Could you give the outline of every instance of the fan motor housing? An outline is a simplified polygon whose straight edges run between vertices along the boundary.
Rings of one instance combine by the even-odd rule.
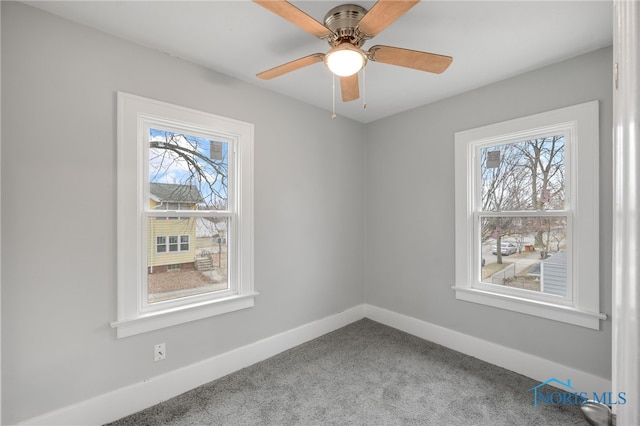
[[[360,47],[365,41],[356,28],[361,19],[365,16],[367,10],[359,5],[347,4],[332,8],[325,16],[324,21],[327,28],[334,32],[334,36],[327,40],[331,46],[335,46],[346,41],[358,47]]]

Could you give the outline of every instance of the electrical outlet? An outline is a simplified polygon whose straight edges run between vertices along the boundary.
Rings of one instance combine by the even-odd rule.
[[[166,347],[165,343],[159,343],[161,344],[156,344],[154,347],[154,361],[158,361],[162,360],[166,358]]]

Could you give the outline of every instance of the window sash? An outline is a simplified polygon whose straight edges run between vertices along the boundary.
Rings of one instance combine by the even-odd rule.
[[[169,252],[175,252],[179,251],[178,248],[178,237],[176,236],[169,236],[168,239],[169,240],[168,242]]]
[[[222,217],[227,218],[229,224],[228,237],[228,288],[189,296],[170,299],[157,302],[149,303],[148,280],[147,267],[145,267],[139,285],[138,291],[140,295],[140,312],[145,313],[164,310],[237,294],[239,290],[237,280],[238,274],[234,271],[238,264],[236,257],[237,253],[231,250],[237,237],[235,233],[236,229],[237,205],[236,185],[237,137],[190,125],[180,122],[174,122],[169,120],[147,117],[142,120],[141,126],[143,139],[141,178],[144,184],[144,200],[148,200],[150,196],[149,168],[150,130],[154,129],[212,140],[219,140],[228,143],[227,210],[182,210],[184,203],[174,202],[163,202],[155,208],[151,208],[148,202],[144,203],[141,215],[143,225],[141,238],[144,246],[146,241],[148,218],[152,217],[170,219],[185,219],[203,217],[213,218]],[[184,251],[181,236],[169,236],[167,244],[167,254],[189,251],[190,242],[186,243]],[[149,265],[146,257],[147,249],[143,247],[143,265]],[[179,217],[166,215],[179,213]]]
[[[562,305],[572,305],[574,300],[573,289],[573,263],[572,259],[573,249],[571,212],[547,211],[541,211],[537,212],[510,212],[506,215],[495,212],[475,212],[473,218],[473,246],[472,269],[473,273],[470,288],[502,294]],[[567,264],[567,271],[566,292],[565,296],[553,295],[537,291],[515,288],[502,285],[483,282],[481,278],[481,268],[482,252],[481,223],[482,219],[488,217],[494,218],[497,217],[539,217],[566,218]]]
[[[184,235],[180,236],[180,251],[188,251],[190,250],[190,246],[189,237],[188,235]]]
[[[159,301],[149,303],[148,280],[147,267],[148,269],[147,249],[143,249],[142,264],[145,266],[140,279],[140,285],[138,289],[139,295],[139,311],[144,314],[159,311],[206,302],[206,301],[220,299],[239,294],[241,290],[239,284],[239,275],[238,271],[239,263],[239,248],[236,242],[238,231],[237,220],[234,220],[235,215],[228,214],[224,215],[219,213],[215,215],[209,215],[205,214],[201,211],[194,211],[192,216],[199,217],[223,217],[227,218],[227,235],[226,239],[227,249],[227,271],[228,287],[225,289],[206,292],[194,295]],[[170,239],[175,237],[175,245],[179,247],[183,237],[190,239],[188,235],[177,235],[175,236],[164,236],[167,248],[170,244]],[[141,230],[141,241],[147,241],[147,220],[143,219]],[[178,253],[183,250],[174,251],[167,250],[161,254]],[[143,212],[143,217],[154,217],[146,214],[154,211]]]
[[[141,160],[142,175],[145,193],[150,195],[149,165],[150,133],[151,129],[161,130],[178,134],[186,134],[190,136],[228,143],[227,174],[227,204],[229,212],[237,212],[239,183],[237,175],[238,171],[238,135],[222,132],[192,124],[172,120],[158,117],[140,117],[143,142],[142,151],[140,154]],[[182,210],[179,205],[183,203],[163,203],[161,204],[169,208],[163,212],[172,211],[179,211],[181,217],[187,216],[183,213],[194,211],[192,210]],[[143,210],[148,212],[150,209],[148,205],[144,205]]]
[[[168,250],[166,245],[167,244],[165,236],[157,236],[156,239],[156,253],[164,253]]]
[[[473,205],[472,209],[476,211],[491,212],[491,210],[483,210],[482,205],[482,174],[481,153],[482,149],[486,149],[514,143],[524,142],[530,140],[541,139],[556,136],[564,136],[564,158],[563,162],[564,170],[564,208],[557,211],[566,211],[572,208],[571,202],[572,188],[572,146],[576,129],[576,123],[563,123],[545,127],[544,129],[537,128],[515,133],[511,135],[491,137],[483,140],[474,141],[469,149],[472,160],[473,173],[470,174],[473,180],[474,195],[473,196]],[[511,210],[509,211],[528,212],[546,211],[547,209],[532,209]],[[499,213],[502,211],[495,211]]]

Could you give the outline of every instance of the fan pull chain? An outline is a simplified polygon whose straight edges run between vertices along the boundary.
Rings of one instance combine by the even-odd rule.
[[[334,119],[336,118],[335,97],[335,74],[332,73],[332,114],[331,118]]]
[[[363,67],[362,70],[362,77],[363,97],[363,109],[366,109],[367,104],[366,103],[366,79],[365,75],[366,71],[366,67]]]

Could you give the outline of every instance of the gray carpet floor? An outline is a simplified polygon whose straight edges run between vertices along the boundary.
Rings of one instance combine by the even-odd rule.
[[[537,381],[372,321],[364,319],[159,404],[110,424],[114,426],[151,425],[403,425],[588,425],[577,406],[533,405],[533,394],[529,389],[538,385]]]

